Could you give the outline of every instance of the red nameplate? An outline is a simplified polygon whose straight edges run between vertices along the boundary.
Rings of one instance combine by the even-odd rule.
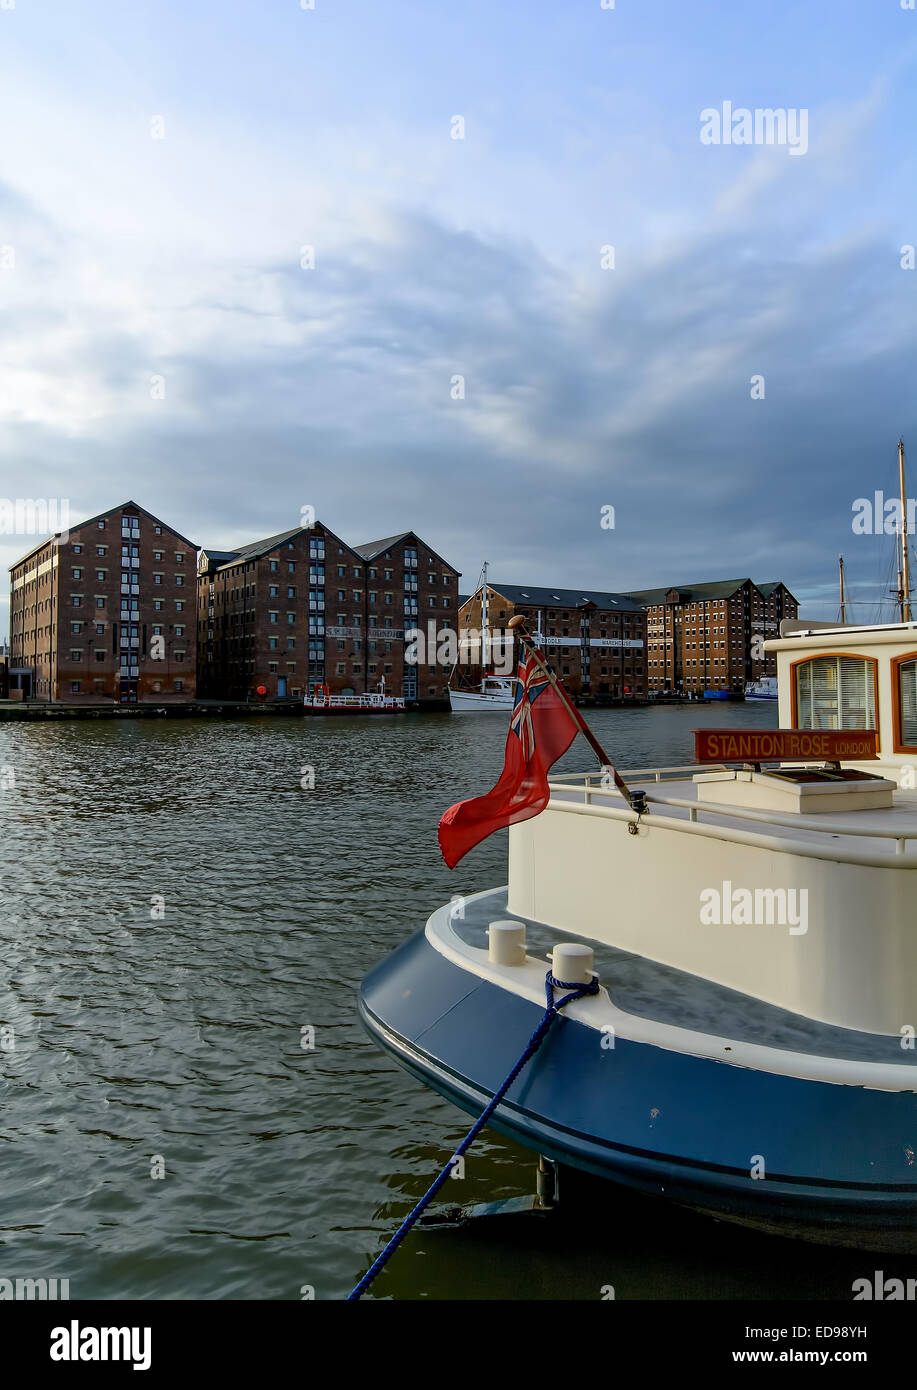
[[[877,730],[766,730],[744,731],[725,729],[693,729],[695,740],[695,762],[757,762],[788,761],[796,759],[836,761],[874,759],[878,756]]]

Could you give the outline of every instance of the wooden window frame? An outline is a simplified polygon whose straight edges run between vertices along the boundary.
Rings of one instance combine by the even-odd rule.
[[[917,662],[917,651],[912,651],[891,659],[891,689],[893,740],[893,752],[898,753],[917,753],[917,745],[908,745],[903,742],[901,719],[900,688],[900,678],[899,669],[902,664],[911,661]]]
[[[876,722],[877,746],[881,749],[881,728],[878,677],[878,659],[857,652],[833,650],[829,651],[821,651],[813,655],[790,662],[790,687],[792,728],[799,728],[798,717],[796,671],[801,665],[829,657],[848,658],[862,661],[872,666],[874,702]]]

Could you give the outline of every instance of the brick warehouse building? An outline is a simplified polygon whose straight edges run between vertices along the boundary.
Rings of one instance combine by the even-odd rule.
[[[428,634],[432,623],[436,630],[458,628],[458,581],[461,573],[448,563],[414,532],[410,531],[355,547],[366,566],[366,579],[368,647],[383,640],[386,646],[387,608],[393,608],[402,621],[402,636],[385,655],[393,667],[391,693],[399,692],[411,700],[447,700],[450,670],[431,660],[419,665],[405,662],[403,632],[416,628]],[[363,690],[373,689],[371,678]]]
[[[759,640],[777,636],[780,620],[798,616],[798,602],[782,582],[758,583],[748,578],[632,592],[629,597],[645,607],[647,616],[648,674],[651,692],[703,694],[706,689],[720,689],[736,694],[743,693],[746,683],[776,673],[776,661],[759,650]]]
[[[487,584],[490,632],[503,632],[512,616],[525,615],[529,631],[542,633],[542,646],[553,667],[571,693],[627,699],[645,698],[647,691],[646,613],[641,605],[626,595],[601,591]],[[480,590],[463,601],[459,616],[460,631],[468,644],[468,634],[481,632],[482,598]],[[464,682],[473,683],[480,674],[480,654],[473,646],[462,651],[461,672]]]
[[[193,700],[196,691],[195,544],[132,501],[111,509],[48,539],[11,566],[10,672],[27,697],[72,703],[173,703]]]
[[[438,627],[458,627],[458,573],[412,531],[354,548],[319,521],[229,551],[203,550],[198,563],[198,624],[201,696],[247,700],[263,685],[269,698],[301,698],[321,685],[338,694],[361,694],[377,690],[383,681],[387,692],[413,699],[446,699],[449,671],[435,665],[412,666],[404,662],[405,631],[434,618]]]

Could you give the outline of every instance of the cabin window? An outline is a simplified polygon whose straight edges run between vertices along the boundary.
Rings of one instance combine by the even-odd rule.
[[[912,751],[917,748],[917,656],[911,656],[893,662],[893,687],[895,695],[896,719],[896,751]]]
[[[795,680],[796,727],[815,729],[876,729],[875,686],[875,661],[866,658],[836,655],[827,655],[796,663]]]

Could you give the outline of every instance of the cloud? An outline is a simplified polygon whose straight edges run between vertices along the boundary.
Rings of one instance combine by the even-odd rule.
[[[892,479],[897,433],[916,434],[908,375],[915,345],[914,276],[898,269],[900,230],[889,206],[853,207],[840,177],[846,161],[861,156],[891,98],[880,80],[858,101],[823,120],[804,160],[779,151],[700,150],[695,129],[667,139],[642,126],[608,150],[591,114],[567,113],[569,170],[532,142],[506,174],[506,204],[498,204],[502,155],[495,129],[468,151],[386,114],[369,133],[354,120],[308,132],[321,154],[307,163],[296,141],[276,142],[240,115],[220,128],[186,107],[170,116],[163,148],[120,127],[113,135],[91,108],[69,124],[66,98],[25,98],[36,140],[61,143],[57,159],[74,165],[60,180],[16,153],[13,182],[0,188],[0,243],[16,247],[15,268],[0,272],[0,438],[7,495],[67,496],[76,517],[133,497],[201,544],[223,546],[295,525],[306,502],[336,531],[356,542],[412,527],[474,580],[485,557],[496,579],[625,588],[749,573],[816,593],[848,536],[851,499]],[[704,174],[696,204],[682,197],[670,217],[654,194],[658,178],[688,179],[678,160]],[[468,210],[462,218],[443,190],[463,158]],[[613,233],[620,217],[615,270],[601,270],[600,249]],[[849,557],[851,577],[874,566],[866,543]],[[14,537],[0,547],[8,564],[26,547]],[[607,108],[619,122],[628,114],[626,91]],[[616,507],[616,530],[600,528],[601,507]],[[315,269],[300,268],[300,247],[315,246]],[[765,400],[750,399],[753,375],[766,379]],[[475,202],[469,190],[473,170],[488,194]],[[841,198],[845,215],[825,218],[826,202]],[[87,147],[93,152],[86,188],[78,185]],[[565,240],[554,246],[549,231],[567,218]],[[582,170],[594,156],[596,177],[588,187]],[[659,121],[650,102],[640,117]]]

